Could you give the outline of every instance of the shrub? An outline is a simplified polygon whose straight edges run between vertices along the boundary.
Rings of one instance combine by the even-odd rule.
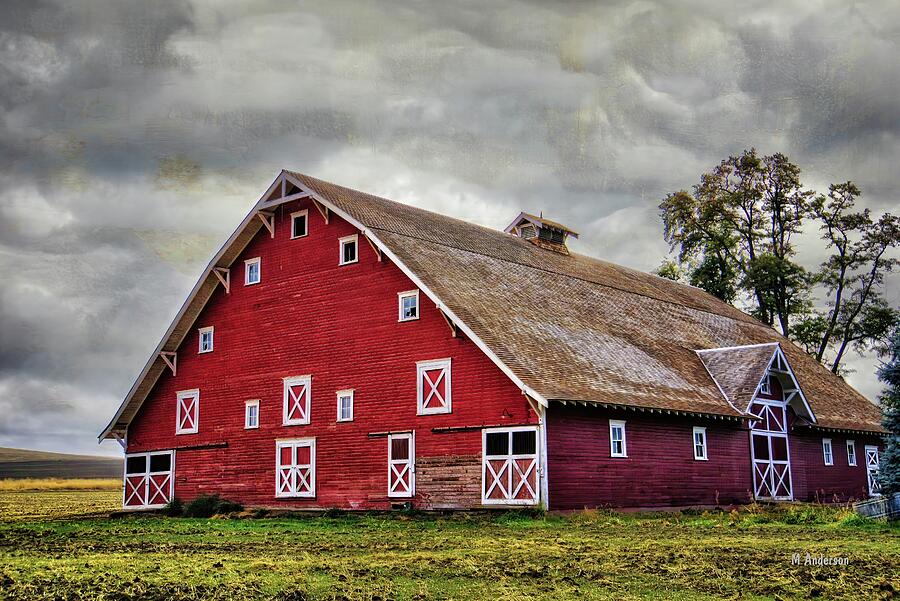
[[[188,503],[184,508],[183,514],[185,517],[208,518],[214,515],[242,511],[244,506],[236,502],[222,499],[218,494],[211,495],[201,495]]]
[[[182,502],[179,498],[175,497],[166,504],[162,511],[164,515],[171,517],[177,517],[182,515],[184,511],[184,506]]]

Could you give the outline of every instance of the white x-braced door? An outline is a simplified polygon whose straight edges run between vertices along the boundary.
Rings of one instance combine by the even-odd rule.
[[[540,469],[538,435],[538,429],[534,426],[487,429],[483,430],[482,493],[482,503],[504,505],[535,505],[539,502],[540,480]]]
[[[316,473],[315,438],[304,438],[302,439],[282,440],[276,441],[276,497],[315,497],[316,486],[315,481]]]
[[[751,454],[754,485],[754,494],[757,499],[778,500],[792,500],[792,483],[787,430],[787,411],[784,403],[772,402],[755,402],[750,411],[762,419],[751,426]]]
[[[881,488],[878,479],[878,475],[880,464],[878,447],[874,446],[865,446],[866,465],[868,488],[870,496],[879,496]]]
[[[415,493],[415,456],[414,433],[406,433],[392,434],[388,436],[388,497],[413,497]]]
[[[123,507],[127,509],[146,509],[163,507],[171,500],[174,488],[174,451],[163,451],[161,452],[139,453],[126,455],[124,485]]]

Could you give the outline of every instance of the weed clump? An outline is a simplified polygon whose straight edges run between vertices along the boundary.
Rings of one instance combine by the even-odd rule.
[[[162,511],[165,516],[172,517],[177,517],[181,516],[184,512],[184,506],[182,502],[178,497],[173,497],[164,507]]]
[[[221,498],[218,494],[211,495],[201,495],[194,499],[184,506],[183,513],[184,517],[203,518],[209,518],[215,515],[233,513],[243,511],[244,507],[239,503]]]

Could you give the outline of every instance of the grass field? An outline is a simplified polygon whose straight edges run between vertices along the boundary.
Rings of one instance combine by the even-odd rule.
[[[900,587],[900,526],[866,521],[845,510],[806,506],[768,511],[755,506],[738,512],[637,515],[589,512],[566,516],[531,517],[523,514],[430,516],[372,515],[327,517],[306,516],[208,520],[145,516],[110,518],[105,514],[118,508],[121,494],[115,491],[6,492],[0,492],[0,599],[237,599],[604,599],[819,598],[836,599],[890,599]],[[802,565],[806,554],[847,557],[849,565]],[[792,554],[801,553],[801,565],[792,565]]]

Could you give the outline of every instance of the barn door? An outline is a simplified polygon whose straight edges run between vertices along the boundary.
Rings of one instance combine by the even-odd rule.
[[[865,446],[867,478],[869,494],[872,496],[879,496],[881,488],[878,482],[878,475],[880,464],[878,447],[874,446]]]
[[[754,484],[754,494],[757,499],[778,500],[792,500],[792,486],[787,429],[787,413],[784,404],[778,403],[756,402],[751,407],[751,412],[762,418],[751,426],[751,455]]]
[[[516,505],[534,505],[539,502],[540,476],[538,433],[537,427],[526,426],[522,427],[483,430],[482,493],[482,503],[487,504]]]
[[[163,507],[171,500],[174,487],[174,451],[169,451],[157,452],[126,455],[125,469],[123,506],[127,509],[139,509]]]
[[[303,439],[281,440],[276,442],[276,497],[315,497],[315,438],[305,438]]]
[[[415,484],[414,433],[410,433],[392,434],[388,436],[388,497],[414,497]]]

